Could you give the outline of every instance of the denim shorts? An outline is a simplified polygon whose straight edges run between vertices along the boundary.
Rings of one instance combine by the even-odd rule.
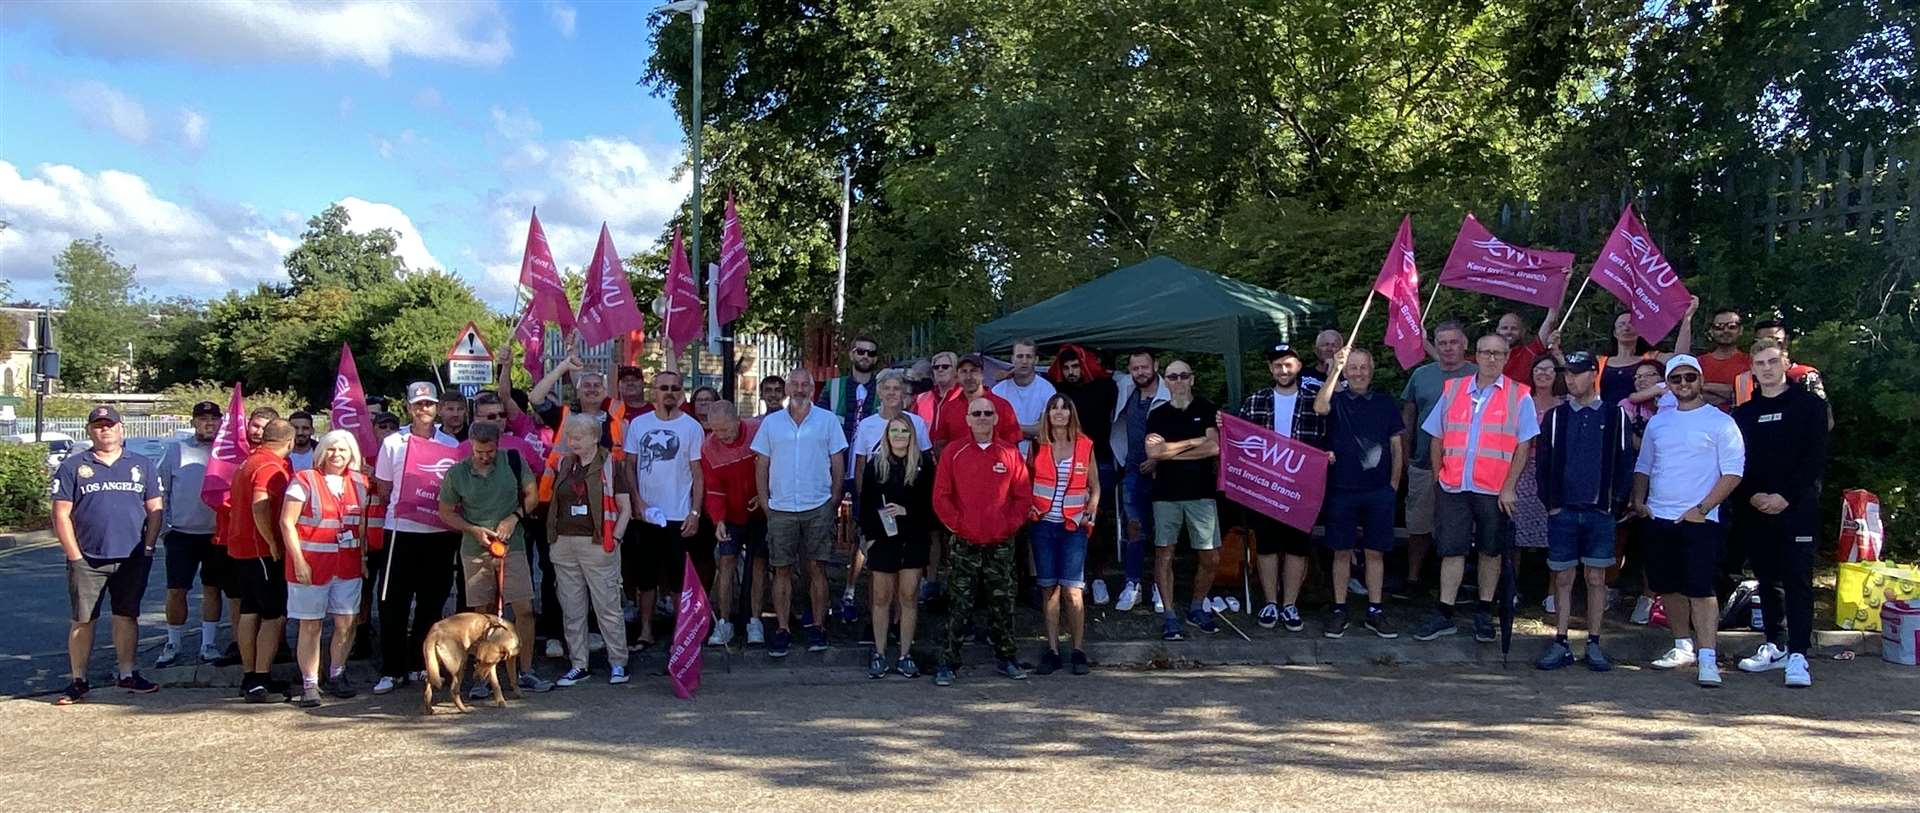
[[[1548,516],[1548,566],[1551,571],[1557,572],[1569,570],[1578,565],[1594,568],[1609,568],[1615,563],[1614,519],[1607,511],[1591,508],[1565,508]]]
[[[1039,521],[1030,525],[1030,537],[1034,562],[1035,581],[1038,586],[1044,588],[1057,586],[1079,590],[1085,586],[1084,566],[1088,547],[1088,531],[1084,526],[1072,531],[1067,531],[1063,523]]]

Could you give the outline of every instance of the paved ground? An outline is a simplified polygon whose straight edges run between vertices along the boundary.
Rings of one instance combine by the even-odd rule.
[[[278,810],[461,809],[939,810],[1208,808],[1497,809],[1725,809],[1732,800],[1761,798],[1773,810],[1913,809],[1920,796],[1920,765],[1911,756],[1920,731],[1920,673],[1864,660],[1819,664],[1817,689],[1790,692],[1768,677],[1731,676],[1724,690],[1703,691],[1676,675],[1630,669],[1611,674],[1435,667],[1224,667],[1200,671],[1113,671],[1012,682],[974,670],[949,690],[896,678],[873,682],[835,670],[760,670],[713,677],[696,702],[676,701],[660,678],[569,689],[463,715],[415,716],[417,694],[361,697],[307,713],[285,705],[248,706],[217,690],[170,690],[146,697],[101,691],[87,704],[61,709],[42,699],[1,700],[0,809]]]

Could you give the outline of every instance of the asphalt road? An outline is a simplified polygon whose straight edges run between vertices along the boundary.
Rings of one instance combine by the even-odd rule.
[[[249,706],[218,690],[168,690],[148,697],[98,690],[88,703],[62,709],[43,699],[0,700],[1,810],[699,809],[805,810],[1224,809],[1540,810],[1545,809],[1721,810],[1748,803],[1770,810],[1913,809],[1920,798],[1920,672],[1863,659],[1817,666],[1818,687],[1794,692],[1767,678],[1730,675],[1726,689],[1706,691],[1677,675],[1630,669],[1604,675],[1447,667],[1226,667],[1197,671],[1112,671],[1011,682],[975,669],[949,690],[897,677],[875,682],[837,670],[756,670],[717,680],[694,702],[677,701],[657,676],[623,687],[589,685],[461,715],[416,716],[418,695],[365,696],[307,712],[287,705]]]

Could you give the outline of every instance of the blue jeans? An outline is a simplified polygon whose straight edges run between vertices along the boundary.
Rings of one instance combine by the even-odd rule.
[[[1548,516],[1548,566],[1551,571],[1558,572],[1572,569],[1577,565],[1595,568],[1607,568],[1614,564],[1614,535],[1615,521],[1608,511],[1592,508],[1565,508]]]
[[[1153,529],[1154,515],[1152,504],[1152,479],[1140,473],[1137,466],[1127,466],[1122,476],[1121,495],[1121,526],[1117,529],[1123,540],[1123,564],[1126,580],[1138,583],[1144,580],[1144,573],[1147,541]],[[1138,534],[1128,533],[1129,524],[1138,524]]]
[[[1063,523],[1042,520],[1031,524],[1031,540],[1036,584],[1042,588],[1056,587],[1082,589],[1085,585],[1084,566],[1088,544],[1088,533],[1084,527],[1069,532]]]

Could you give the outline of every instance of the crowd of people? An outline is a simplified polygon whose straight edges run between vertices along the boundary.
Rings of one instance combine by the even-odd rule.
[[[1544,555],[1546,605],[1558,628],[1535,665],[1554,670],[1577,662],[1569,635],[1578,591],[1585,633],[1578,661],[1598,672],[1613,666],[1602,644],[1608,606],[1634,595],[1634,625],[1663,614],[1675,642],[1654,668],[1691,669],[1700,686],[1721,685],[1715,638],[1726,581],[1750,562],[1759,582],[1766,641],[1740,670],[1784,670],[1786,686],[1807,686],[1820,480],[1830,419],[1818,370],[1791,361],[1785,327],[1763,321],[1745,342],[1741,313],[1721,309],[1709,319],[1710,352],[1691,354],[1690,310],[1670,353],[1646,344],[1623,313],[1601,353],[1560,347],[1552,311],[1536,332],[1512,312],[1475,340],[1459,322],[1439,322],[1399,397],[1375,387],[1375,356],[1330,329],[1314,338],[1313,361],[1285,342],[1264,349],[1271,380],[1229,411],[1200,396],[1193,364],[1143,348],[1112,357],[1066,343],[1043,366],[1039,342],[1016,341],[1006,375],[995,383],[985,356],[940,352],[907,368],[889,368],[873,338],[852,340],[844,374],[818,383],[806,367],[760,381],[757,406],[745,408],[673,371],[618,367],[612,381],[570,354],[525,392],[513,389],[503,353],[496,386],[467,399],[415,381],[392,411],[376,398],[377,456],[367,462],[351,432],[315,433],[313,415],[253,409],[245,426],[250,451],[221,502],[200,499],[223,409],[210,401],[192,408],[192,433],[153,462],[123,449],[119,413],[102,405],[87,417],[88,446],[60,464],[51,487],[55,532],[68,558],[71,681],[58,702],[86,697],[94,624],[105,601],[111,614],[118,688],[155,692],[134,661],[139,609],[153,557],[165,547],[167,635],[157,665],[181,659],[192,587],[201,583],[199,658],[242,666],[249,703],[283,695],[306,707],[357,693],[344,665],[378,645],[376,695],[423,679],[421,643],[447,606],[509,615],[521,639],[520,688],[539,692],[594,680],[592,653],[603,653],[608,683],[627,683],[629,658],[659,645],[655,616],[673,613],[688,557],[718,608],[708,645],[759,647],[770,658],[830,648],[828,621],[837,617],[870,647],[869,677],[921,675],[914,651],[922,606],[944,598],[946,635],[931,667],[935,685],[953,683],[968,639],[989,641],[1000,675],[1087,673],[1086,605],[1154,612],[1165,640],[1217,633],[1225,603],[1211,594],[1226,524],[1246,533],[1262,602],[1248,608],[1259,627],[1305,631],[1300,595],[1318,561],[1330,578],[1333,605],[1319,626],[1328,639],[1348,634],[1351,595],[1365,595],[1361,626],[1380,638],[1398,638],[1387,603],[1433,601],[1415,640],[1454,635],[1467,609],[1476,641],[1493,642],[1499,582],[1517,551]],[[1220,416],[1229,413],[1329,454],[1318,534],[1299,530],[1219,497]],[[1030,667],[1016,650],[1015,607],[1024,598],[1040,609],[1046,643]],[[1196,555],[1187,604],[1178,602],[1174,552],[1183,541]],[[286,642],[291,617],[300,686],[269,676]],[[830,595],[837,548],[851,556],[843,591]],[[550,682],[535,669],[539,655],[567,664]],[[233,619],[230,647],[218,647],[221,618]],[[1438,556],[1437,585],[1426,586],[1428,554]],[[1404,547],[1404,571],[1389,572],[1389,554]],[[1471,572],[1472,603],[1458,606]]]

